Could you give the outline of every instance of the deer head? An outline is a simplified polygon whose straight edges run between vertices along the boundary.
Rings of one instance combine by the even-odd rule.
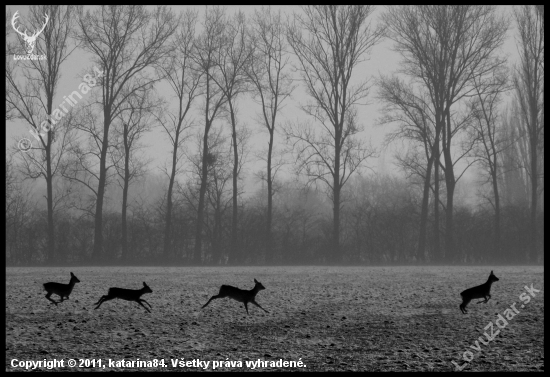
[[[38,36],[42,33],[47,24],[49,20],[49,16],[45,13],[45,22],[43,26],[40,30],[36,32],[32,35],[27,35],[27,29],[25,29],[25,33],[21,32],[15,24],[17,18],[19,18],[18,11],[16,11],[12,18],[12,25],[14,29],[17,33],[21,35],[26,43],[27,49],[27,53],[30,54],[33,52],[35,45],[36,40]]]

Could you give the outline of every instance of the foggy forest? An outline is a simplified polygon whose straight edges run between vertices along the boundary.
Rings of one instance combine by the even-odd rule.
[[[159,266],[294,265],[543,264],[544,228],[544,6],[365,6],[245,7],[186,7],[178,11],[166,6],[79,6],[35,5],[22,13],[6,8],[6,122],[10,127],[6,147],[6,263],[10,266],[111,265]],[[383,67],[388,56],[392,56],[394,70],[369,69],[371,62]]]

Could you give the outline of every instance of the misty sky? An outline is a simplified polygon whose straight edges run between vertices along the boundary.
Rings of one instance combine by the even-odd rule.
[[[240,124],[246,124],[253,134],[249,144],[252,148],[248,157],[250,162],[245,168],[245,179],[246,189],[249,193],[258,182],[253,173],[265,169],[265,163],[255,156],[267,147],[268,135],[263,126],[257,121],[260,108],[248,95],[240,98],[238,110],[238,120]],[[364,140],[371,140],[372,144],[381,151],[381,158],[368,160],[367,165],[376,171],[397,171],[392,162],[393,148],[399,148],[398,144],[385,151],[381,150],[383,140],[389,126],[377,126],[377,120],[381,115],[375,98],[377,88],[373,86],[368,97],[369,105],[363,106],[359,109],[359,118],[364,129],[362,136]],[[354,75],[355,81],[370,78],[372,83],[379,74],[387,75],[398,71],[400,56],[391,50],[393,42],[386,38],[372,49],[367,61],[360,65]],[[77,89],[85,70],[94,67],[89,54],[81,49],[76,49],[63,65],[59,85],[54,102],[54,109],[63,101],[63,96]],[[169,165],[170,151],[170,144],[161,127],[157,127],[143,137],[141,142],[147,145],[146,155],[153,160],[149,165],[150,172],[155,174],[160,173],[160,167]],[[292,97],[287,99],[278,119],[279,129],[281,124],[288,121],[303,121],[307,119],[298,106],[309,100],[302,89],[302,85],[297,81],[298,86],[294,91]],[[7,149],[14,144],[14,138],[18,140],[23,137],[29,138],[29,125],[20,120],[6,122]],[[509,36],[503,48],[503,53],[509,54],[509,67],[515,62],[518,56],[514,37],[516,28],[511,17]],[[20,15],[19,22],[24,27],[30,27],[26,23],[29,6],[6,6],[6,11],[12,14],[18,10]],[[200,133],[203,129],[202,118],[197,111],[202,103],[202,98],[194,103],[194,111],[192,115],[196,122],[196,134]],[[165,83],[157,84],[157,93],[169,101],[171,95],[169,85]],[[232,6],[228,8],[228,15],[240,8],[248,15],[261,6]],[[273,6],[289,15],[300,10],[299,6]],[[384,11],[384,7],[378,6],[371,17],[371,24],[379,23],[379,14]],[[225,127],[226,135],[229,135],[230,125],[226,120],[217,120],[218,127]],[[16,38],[16,33],[8,23],[9,31],[7,38]],[[184,148],[195,148],[196,140],[189,140]],[[171,6],[175,13],[187,8],[187,6]],[[275,146],[285,141],[280,135],[276,135]],[[511,16],[512,6],[502,6],[502,11],[506,11]],[[194,6],[199,9],[201,19],[204,14],[204,6]],[[91,8],[86,5],[85,10]],[[85,96],[80,104],[84,103]],[[96,91],[101,89],[94,87]]]

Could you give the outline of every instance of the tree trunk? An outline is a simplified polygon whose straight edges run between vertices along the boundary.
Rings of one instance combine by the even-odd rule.
[[[126,262],[129,260],[128,250],[127,231],[127,200],[128,186],[126,181],[124,184],[123,194],[122,215],[121,227],[122,225],[122,260]]]
[[[47,172],[46,173],[47,197],[48,225],[48,262],[52,265],[55,261],[55,232],[53,214],[53,176],[51,162],[51,148],[53,140],[52,135],[52,128],[47,132],[47,142],[45,147]],[[53,92],[46,89],[47,101],[47,109],[48,119],[51,119],[51,116],[53,104]],[[50,128],[52,125],[50,122]]]
[[[428,209],[429,199],[429,195],[431,180],[431,172],[433,164],[434,158],[433,149],[432,154],[428,159],[428,163],[424,182],[423,197],[421,212],[420,226],[419,243],[417,254],[417,261],[420,262],[424,261],[425,257],[425,250],[427,229]]]
[[[340,183],[340,139],[338,134],[336,139],[335,158],[335,165],[333,179],[334,177],[333,196],[333,259],[332,257],[334,263],[339,263],[342,259],[340,252],[340,206],[340,192],[341,188]]]
[[[51,155],[52,133],[50,130],[47,137],[46,154],[47,175],[46,179],[47,189],[47,200],[48,222],[48,260],[49,264],[53,264],[55,261],[55,232],[53,214],[53,180],[51,164]]]
[[[434,257],[434,261],[439,261],[441,258],[441,250],[440,242],[439,221],[440,223],[439,214],[439,170],[440,166],[439,137],[439,131],[436,131],[436,137],[434,143],[434,251],[433,249]]]
[[[110,111],[110,107],[106,106],[104,110],[104,133],[102,142],[100,158],[99,175],[98,189],[95,216],[94,239],[94,248],[92,258],[95,262],[101,262],[103,255],[102,217],[102,213],[105,190],[106,178],[106,163],[108,143],[108,133],[110,125],[110,121],[109,117]]]
[[[171,254],[171,236],[172,214],[172,195],[173,187],[175,179],[178,147],[179,133],[181,122],[176,131],[173,154],[172,164],[172,168],[170,176],[168,189],[167,196],[167,205],[165,222],[164,243],[164,254],[166,261]]]
[[[500,201],[498,187],[497,178],[497,174],[496,163],[495,165],[493,175],[493,184],[495,207],[495,216],[494,229],[495,233],[494,244],[494,258],[501,258],[500,251]]]
[[[445,251],[444,260],[447,261],[454,257],[454,235],[453,212],[453,201],[455,185],[454,181],[450,179],[446,179],[447,194],[445,220]]]
[[[449,109],[446,110],[446,123],[443,127],[442,139],[446,142],[443,143],[443,150],[445,165],[445,178],[447,193],[447,198],[445,232],[445,260],[448,261],[455,256],[454,239],[453,206],[454,192],[456,185],[456,179],[455,179],[453,163],[451,153],[451,140],[452,136],[451,132],[450,113]]]
[[[532,127],[533,127],[531,139],[531,233],[530,256],[529,261],[534,264],[537,260],[537,198],[537,191],[538,187],[537,176],[537,153],[538,139],[536,135],[537,120],[536,115],[534,120],[532,116]]]
[[[203,154],[202,158],[201,181],[199,196],[196,230],[194,256],[193,263],[197,265],[201,264],[202,244],[202,230],[204,218],[204,205],[207,186],[208,158],[208,134],[210,127],[210,123],[207,117],[206,122],[205,133],[203,139]]]
[[[231,99],[228,99],[228,104],[229,104],[232,128],[232,135],[233,151],[234,159],[232,183],[233,185],[233,196],[232,200],[233,204],[232,215],[231,240],[231,252],[233,263],[238,259],[237,255],[238,247],[237,243],[238,215],[238,190],[237,186],[238,176],[238,165],[239,161],[238,156],[237,135],[236,128],[236,123],[234,111]]]
[[[174,178],[173,179],[173,173],[171,173],[167,196],[167,206],[165,220],[164,244],[164,255],[166,260],[170,259],[171,251],[171,236],[172,204],[172,193]]]
[[[127,130],[125,130],[124,140],[125,146],[124,178],[123,190],[122,213],[121,225],[122,227],[122,260],[126,262],[129,258],[128,251],[127,228],[127,204],[128,196],[129,182],[130,178],[129,173],[130,148],[127,144]]]
[[[98,192],[98,197],[97,197],[95,217],[94,232],[94,247],[93,251],[92,260],[99,263],[102,259],[102,247],[103,243],[102,230],[102,210],[104,193],[105,175],[104,171],[101,169],[100,174]]]
[[[274,259],[272,247],[272,218],[273,196],[272,168],[272,160],[273,138],[273,128],[270,128],[269,131],[270,135],[268,148],[267,165],[267,193],[268,197],[267,208],[266,235],[266,263],[271,263]]]

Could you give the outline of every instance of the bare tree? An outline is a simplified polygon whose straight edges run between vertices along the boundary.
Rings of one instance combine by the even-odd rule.
[[[70,203],[70,208],[80,211],[82,215],[92,219],[95,217],[95,208],[98,196],[99,168],[99,163],[101,151],[99,147],[101,143],[103,126],[100,121],[100,110],[89,104],[81,106],[72,123],[74,135],[70,140],[66,155],[60,165],[60,175],[71,183],[73,190]],[[105,165],[105,187],[116,177],[113,160],[108,158],[108,164]],[[107,148],[115,148],[114,144],[110,143]]]
[[[519,32],[517,44],[520,55],[520,60],[514,75],[514,85],[516,89],[516,94],[520,107],[520,112],[525,128],[530,156],[527,169],[531,185],[531,215],[530,260],[534,262],[537,258],[537,204],[539,192],[539,178],[543,177],[543,169],[539,169],[539,165],[544,149],[544,6],[524,5],[515,10],[515,17]]]
[[[203,31],[197,40],[195,52],[193,58],[202,77],[202,89],[204,93],[204,105],[203,109],[205,122],[203,135],[199,197],[197,212],[197,217],[194,254],[193,261],[196,264],[200,264],[202,259],[202,234],[203,230],[205,198],[207,187],[209,166],[213,163],[215,156],[210,153],[208,141],[209,133],[214,121],[220,114],[223,110],[227,100],[226,96],[219,86],[215,84],[213,77],[216,73],[217,57],[224,42],[223,34],[225,21],[224,22],[225,13],[224,9],[219,7],[214,7],[205,9],[205,17],[203,23]]]
[[[422,261],[425,257],[429,197],[429,193],[431,188],[432,170],[435,161],[439,161],[439,156],[436,156],[436,152],[434,136],[435,132],[435,115],[433,109],[430,105],[429,96],[425,93],[415,93],[414,86],[406,84],[397,77],[386,77],[382,76],[379,81],[379,98],[386,106],[382,109],[384,115],[378,123],[383,124],[399,123],[396,131],[388,133],[386,137],[386,144],[398,139],[411,140],[414,144],[406,154],[399,152],[396,156],[399,165],[407,172],[420,176],[423,181],[423,198],[422,202],[419,229],[419,239],[416,259]],[[439,233],[439,222],[435,222],[435,233]],[[423,152],[416,153],[418,148],[422,148]]]
[[[99,105],[103,113],[103,125],[97,147],[99,154],[97,197],[95,213],[94,250],[92,258],[96,260],[100,259],[103,253],[102,218],[106,179],[107,175],[106,169],[110,127],[112,122],[124,111],[127,100],[135,92],[149,86],[159,78],[150,75],[147,69],[162,60],[170,51],[169,39],[174,33],[177,23],[175,17],[167,7],[159,6],[150,12],[143,6],[101,6],[100,8],[81,14],[78,20],[80,29],[76,36],[83,44],[84,49],[90,52],[103,74],[99,81],[102,91]]]
[[[44,178],[46,182],[46,197],[48,216],[48,261],[52,264],[55,258],[54,203],[55,202],[54,183],[60,161],[67,145],[67,132],[56,130],[57,124],[71,109],[62,101],[58,109],[53,109],[54,98],[58,87],[62,65],[76,47],[71,42],[69,35],[74,24],[75,15],[81,7],[75,6],[42,5],[31,6],[27,25],[31,24],[36,30],[43,30],[36,40],[34,46],[37,54],[47,55],[44,60],[34,60],[20,61],[19,70],[6,60],[6,101],[9,114],[23,120],[32,127],[31,133],[38,144],[22,156],[27,168],[26,175],[32,179]],[[18,14],[14,14],[11,21],[15,28],[20,28]],[[19,74],[23,76],[23,82],[18,81]],[[27,42],[20,40],[22,47]],[[58,131],[57,143],[55,135]],[[72,102],[66,101],[73,107]]]
[[[164,250],[165,258],[172,254],[171,238],[172,228],[173,191],[176,175],[180,170],[179,162],[182,156],[182,147],[189,135],[185,132],[192,127],[192,122],[187,119],[192,104],[199,94],[199,85],[201,77],[201,72],[197,70],[192,57],[195,46],[195,31],[198,13],[188,9],[182,16],[176,32],[173,48],[173,52],[160,68],[162,74],[169,84],[177,100],[177,111],[167,109],[164,113],[168,120],[163,117],[159,121],[169,138],[172,148],[172,160],[170,172],[166,171],[169,181],[166,199],[165,225],[164,236]]]
[[[130,184],[145,173],[145,169],[148,162],[136,154],[144,146],[139,143],[139,141],[145,133],[151,130],[153,126],[151,121],[152,115],[158,108],[159,104],[155,102],[151,95],[151,88],[146,87],[133,93],[135,94],[127,100],[128,111],[122,112],[114,122],[113,148],[110,150],[112,157],[114,166],[119,177],[119,184],[122,189],[122,203],[121,220],[122,232],[121,236],[122,246],[122,254],[121,258],[124,262],[129,260],[128,245],[127,217],[128,201]]]
[[[372,30],[366,20],[373,10],[373,6],[309,6],[303,8],[304,15],[295,14],[287,32],[287,39],[298,60],[297,69],[300,73],[308,94],[312,100],[301,108],[318,123],[319,127],[308,124],[298,126],[290,124],[285,130],[287,137],[293,140],[293,146],[297,152],[298,170],[306,174],[310,180],[320,180],[328,186],[333,206],[333,245],[331,259],[336,262],[342,259],[340,251],[340,230],[341,190],[349,178],[374,152],[357,137],[362,128],[357,123],[357,106],[364,103],[370,87],[368,81],[358,80],[353,74],[368,52],[381,38],[383,31],[379,28]]]
[[[382,17],[389,30],[388,36],[395,41],[395,49],[405,58],[401,72],[411,77],[419,84],[428,90],[435,115],[435,141],[437,145],[435,155],[439,155],[439,142],[443,153],[447,195],[445,241],[447,255],[452,255],[454,247],[453,224],[453,198],[457,180],[454,170],[453,149],[453,138],[461,122],[452,122],[453,106],[462,99],[474,95],[473,78],[481,79],[506,63],[505,59],[498,57],[497,53],[505,38],[508,25],[506,17],[497,15],[497,8],[493,6],[422,6],[400,6],[390,7]],[[438,186],[438,161],[435,165],[435,182]],[[438,202],[438,188],[436,188],[436,206]]]
[[[223,247],[223,235],[224,231],[223,220],[224,214],[231,205],[232,199],[228,182],[230,182],[232,177],[231,150],[230,143],[227,143],[227,139],[223,137],[221,127],[211,138],[210,151],[215,157],[211,166],[207,191],[207,198],[213,213],[212,216],[205,221],[206,225],[210,232],[211,248],[211,260],[215,265],[223,263],[222,249]],[[229,256],[235,258],[232,249]]]
[[[273,183],[277,171],[281,165],[276,163],[274,167],[272,160],[274,148],[274,137],[278,112],[283,109],[283,103],[293,90],[292,78],[288,69],[290,56],[287,51],[288,47],[284,35],[284,27],[281,12],[276,13],[272,12],[271,8],[267,7],[255,12],[250,30],[250,40],[254,50],[253,59],[247,70],[248,77],[253,85],[254,100],[262,106],[261,121],[269,133],[268,149],[266,158],[267,166],[265,177],[267,184],[266,254],[266,261],[269,262],[273,259],[272,242],[273,201],[274,191]]]
[[[501,228],[500,224],[501,210],[499,187],[499,181],[502,171],[502,167],[499,161],[503,151],[510,146],[510,140],[503,138],[502,131],[502,122],[500,115],[501,110],[499,107],[502,101],[502,94],[510,89],[506,70],[502,70],[484,82],[474,79],[475,89],[477,96],[471,99],[470,106],[473,117],[472,126],[469,131],[472,137],[476,142],[471,154],[477,159],[487,178],[486,182],[490,183],[492,188],[492,197],[487,198],[495,211],[494,224],[494,243],[493,256],[498,257],[500,253]]]
[[[248,90],[248,83],[246,79],[246,68],[250,63],[253,50],[250,47],[246,39],[246,22],[245,15],[240,11],[235,13],[232,19],[226,21],[223,27],[223,32],[221,48],[216,50],[215,60],[217,67],[218,74],[212,75],[212,79],[219,87],[226,99],[229,112],[230,121],[232,132],[231,137],[232,141],[233,163],[232,183],[233,189],[232,204],[231,249],[230,262],[234,262],[235,256],[238,250],[238,240],[237,236],[238,220],[238,184],[239,158],[237,140],[237,106],[236,102],[239,96]]]

